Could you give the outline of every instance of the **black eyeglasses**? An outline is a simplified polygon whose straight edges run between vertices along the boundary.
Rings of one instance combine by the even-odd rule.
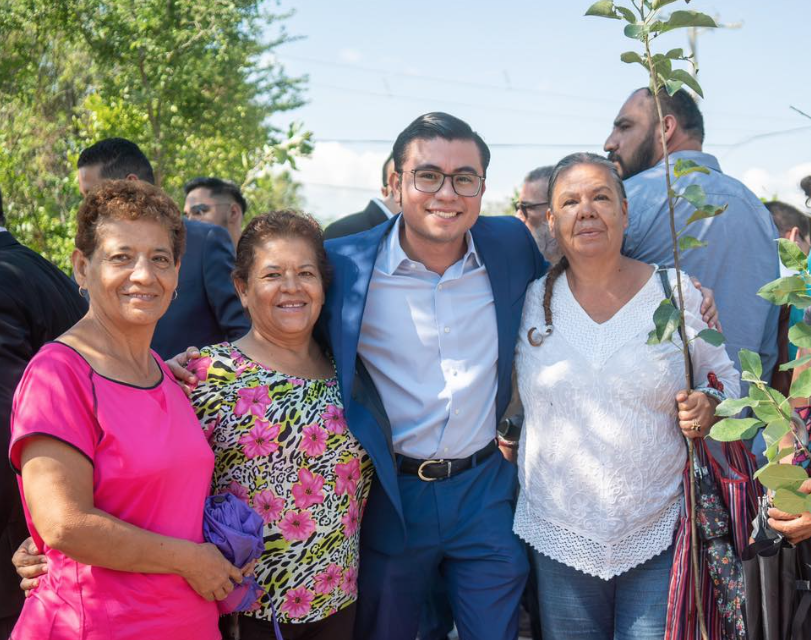
[[[537,203],[522,201],[517,201],[513,203],[516,213],[520,211],[525,217],[528,216],[528,211],[533,211],[540,208],[548,208],[549,202],[537,202]]]
[[[413,175],[414,185],[417,190],[424,193],[437,193],[442,187],[446,178],[450,178],[453,190],[457,195],[465,197],[473,197],[479,194],[484,181],[483,177],[476,174],[470,173],[446,174],[435,170],[426,169],[422,170],[421,169],[406,171]]]

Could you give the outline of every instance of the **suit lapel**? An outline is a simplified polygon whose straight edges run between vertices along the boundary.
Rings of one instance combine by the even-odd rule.
[[[387,224],[381,225],[361,235],[346,269],[342,273],[342,285],[343,299],[341,307],[340,333],[333,336],[334,344],[341,344],[341,358],[339,376],[345,404],[351,398],[359,338],[369,286],[378,252],[379,246],[394,223],[394,218]]]
[[[500,247],[484,224],[485,221],[481,220],[470,229],[477,250],[485,265],[492,289],[496,314],[498,339],[498,350],[497,377],[499,386],[510,379],[510,373],[508,369],[512,361],[512,352],[515,346],[514,341],[510,339],[510,324],[511,302],[509,295],[509,275],[507,262],[502,258],[501,253],[504,249]]]

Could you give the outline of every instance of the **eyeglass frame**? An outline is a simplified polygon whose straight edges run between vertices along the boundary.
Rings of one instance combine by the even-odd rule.
[[[526,209],[535,209],[542,206],[549,208],[549,201],[543,201],[535,203],[518,200],[513,203],[514,209],[516,213],[520,212],[523,216],[527,217],[528,215]]]
[[[455,194],[461,197],[476,197],[480,194],[485,181],[487,177],[471,172],[464,172],[447,174],[438,170],[430,168],[419,168],[415,169],[401,171],[401,175],[405,173],[411,173],[414,188],[421,193],[436,194],[443,188],[446,179],[450,176],[452,188]],[[435,191],[425,191],[417,187],[416,182],[416,173],[422,171],[436,173],[444,177]],[[479,179],[479,184],[475,194],[468,195],[460,194],[456,189],[453,178],[459,176],[475,177]]]

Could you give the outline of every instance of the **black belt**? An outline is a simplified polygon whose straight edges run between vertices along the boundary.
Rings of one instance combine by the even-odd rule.
[[[399,462],[399,472],[406,474],[417,475],[422,481],[432,481],[449,478],[483,461],[498,449],[497,441],[493,440],[483,448],[468,457],[459,459],[436,459],[424,460],[411,458],[400,455],[396,456]]]

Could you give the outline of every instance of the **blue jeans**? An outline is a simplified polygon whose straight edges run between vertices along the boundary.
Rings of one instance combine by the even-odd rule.
[[[666,621],[669,580],[673,557],[673,546],[648,561],[610,580],[604,580],[581,572],[534,551],[537,574],[543,640],[663,640]]]

